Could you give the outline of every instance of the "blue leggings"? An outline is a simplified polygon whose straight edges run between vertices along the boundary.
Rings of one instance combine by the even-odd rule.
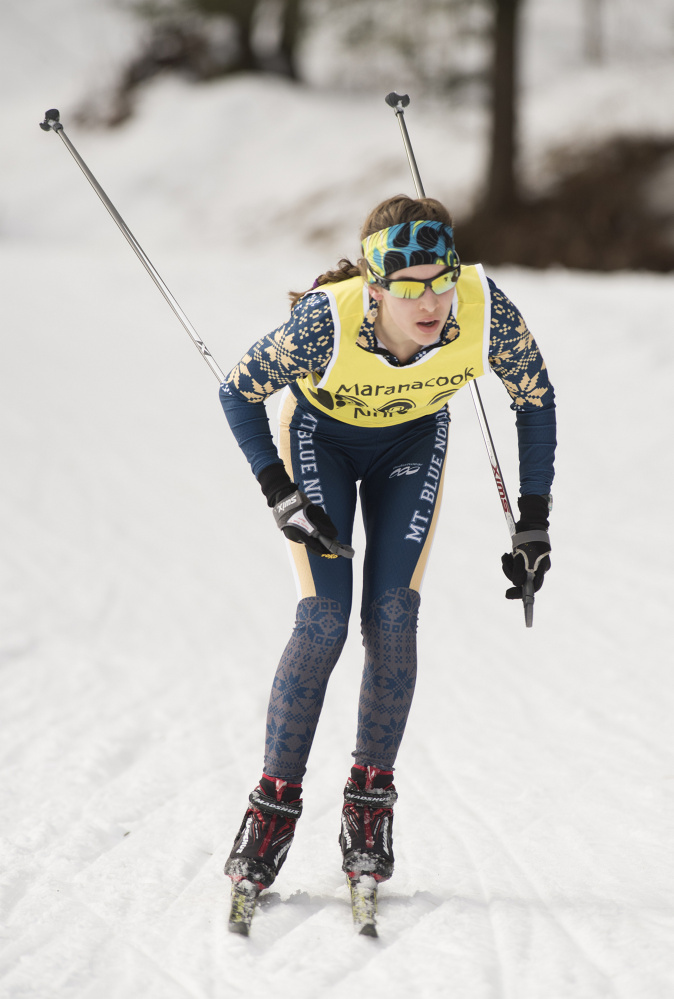
[[[313,502],[324,507],[338,530],[338,540],[350,544],[359,492],[365,532],[361,618],[365,660],[360,694],[355,759],[360,764],[392,769],[406,724],[416,680],[416,634],[420,588],[432,541],[441,495],[449,422],[447,410],[399,425],[369,429],[340,422],[323,414],[288,390],[280,412],[279,451],[289,474]],[[299,595],[295,627],[278,666],[269,702],[264,770],[269,775],[299,782],[303,777],[330,675],[345,643],[352,600],[352,560],[317,555],[304,546],[289,542]]]

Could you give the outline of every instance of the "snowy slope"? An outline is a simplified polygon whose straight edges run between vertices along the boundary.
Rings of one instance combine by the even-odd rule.
[[[0,968],[7,996],[121,996],[138,987],[148,996],[228,996],[243,993],[254,970],[253,994],[346,995],[349,984],[386,982],[390,995],[441,994],[440,983],[471,996],[667,996],[671,990],[672,761],[671,756],[671,539],[646,546],[634,512],[671,487],[671,471],[661,463],[672,415],[666,392],[673,366],[665,328],[671,292],[667,278],[640,278],[633,288],[644,300],[631,306],[619,297],[622,279],[506,272],[497,276],[541,332],[563,409],[553,572],[537,602],[535,629],[525,632],[519,609],[504,602],[498,561],[506,536],[467,397],[455,402],[449,489],[423,600],[420,683],[398,769],[397,876],[382,892],[380,950],[352,939],[336,844],[340,792],[353,737],[360,650],[355,632],[331,685],[306,787],[306,810],[293,852],[257,922],[248,950],[224,933],[226,888],[220,872],[260,759],[263,715],[272,669],[287,635],[294,601],[282,546],[217,410],[216,383],[132,259],[34,251],[3,255],[12,340],[4,372],[3,608],[2,784],[4,937]],[[221,307],[218,267],[207,258],[171,262],[222,360],[236,356],[247,318],[240,303],[228,302],[225,336],[215,318]],[[628,393],[633,331],[648,319],[652,402],[607,425],[601,413]],[[510,415],[496,383],[484,389],[510,483],[513,479]],[[561,298],[578,322],[548,309]],[[571,361],[577,350],[588,360],[580,374]],[[427,836],[439,846],[428,871]],[[47,280],[58,294],[39,295]]]
[[[336,842],[341,793],[352,747],[361,656],[357,622],[331,684],[312,756],[296,843],[246,942],[225,933],[227,888],[221,870],[259,766],[268,686],[292,622],[295,599],[283,545],[219,410],[216,382],[55,136],[36,128],[46,106],[72,101],[90,65],[60,75],[66,34],[46,41],[39,7],[14,4],[0,14],[27,73],[11,101],[4,153],[0,256],[5,324],[0,375],[1,532],[0,733],[0,996],[4,999],[86,999],[265,996],[338,997],[355,993],[521,999],[669,999],[674,988],[672,681],[672,536],[665,525],[673,481],[670,454],[672,413],[671,277],[501,271],[493,276],[522,309],[543,348],[559,397],[560,443],[553,526],[554,562],[528,633],[518,608],[504,601],[500,559],[508,537],[467,393],[454,402],[448,488],[422,602],[419,685],[396,775],[396,877],[381,890],[380,942],[354,939]],[[408,184],[395,127],[378,93],[356,101],[257,80],[235,80],[202,91],[165,80],[147,90],[138,118],[114,135],[68,130],[224,369],[284,314],[286,289],[307,285],[326,262],[355,251],[354,234],[369,203]],[[453,118],[451,179],[440,162],[451,138],[432,129],[439,111],[418,109],[413,125],[427,187],[455,200],[470,189],[481,154],[478,127],[471,115]],[[117,10],[62,2],[61,23],[86,32],[117,59],[132,31]],[[497,380],[481,387],[512,498],[517,490],[512,412]],[[323,121],[300,152],[295,140]]]

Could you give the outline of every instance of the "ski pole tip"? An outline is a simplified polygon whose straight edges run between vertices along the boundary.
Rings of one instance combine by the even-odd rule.
[[[40,126],[43,130],[48,131],[56,128],[56,126],[62,127],[60,124],[60,113],[58,109],[50,109],[45,112],[44,121],[40,123]]]
[[[407,107],[410,102],[410,97],[407,95],[401,95],[395,92],[390,92],[385,98],[385,102],[391,107],[395,109]]]

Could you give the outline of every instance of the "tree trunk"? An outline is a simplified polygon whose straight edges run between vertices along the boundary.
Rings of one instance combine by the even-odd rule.
[[[492,75],[492,105],[491,152],[486,199],[486,207],[489,211],[503,213],[515,207],[519,201],[519,192],[517,180],[517,35],[520,0],[494,0],[495,12],[494,53]]]
[[[584,8],[585,12],[585,55],[587,60],[595,65],[603,62],[602,0],[585,0]]]
[[[232,13],[235,21],[238,39],[239,51],[239,64],[237,68],[246,71],[252,71],[258,69],[258,61],[252,42],[253,21],[256,12],[257,0],[247,0],[247,2],[232,4]]]
[[[303,24],[302,19],[301,0],[284,0],[283,6],[281,36],[279,43],[279,52],[281,56],[289,77],[294,80],[299,80],[296,57],[297,45],[301,35]]]

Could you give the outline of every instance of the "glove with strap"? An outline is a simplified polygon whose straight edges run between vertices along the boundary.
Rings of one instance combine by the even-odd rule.
[[[282,463],[276,463],[264,468],[257,477],[268,504],[273,510],[277,525],[289,540],[302,544],[319,555],[332,555],[331,551],[319,540],[319,535],[331,540],[337,538],[337,530],[325,510],[311,501],[289,477]]]
[[[551,548],[548,531],[549,523],[548,517],[550,497],[537,495],[525,495],[518,498],[518,505],[521,516],[512,539],[512,553],[507,553],[502,556],[502,564],[503,572],[514,585],[505,592],[506,599],[523,599],[523,587],[529,575],[533,574],[534,593],[542,587],[545,574],[551,566],[550,556]]]

